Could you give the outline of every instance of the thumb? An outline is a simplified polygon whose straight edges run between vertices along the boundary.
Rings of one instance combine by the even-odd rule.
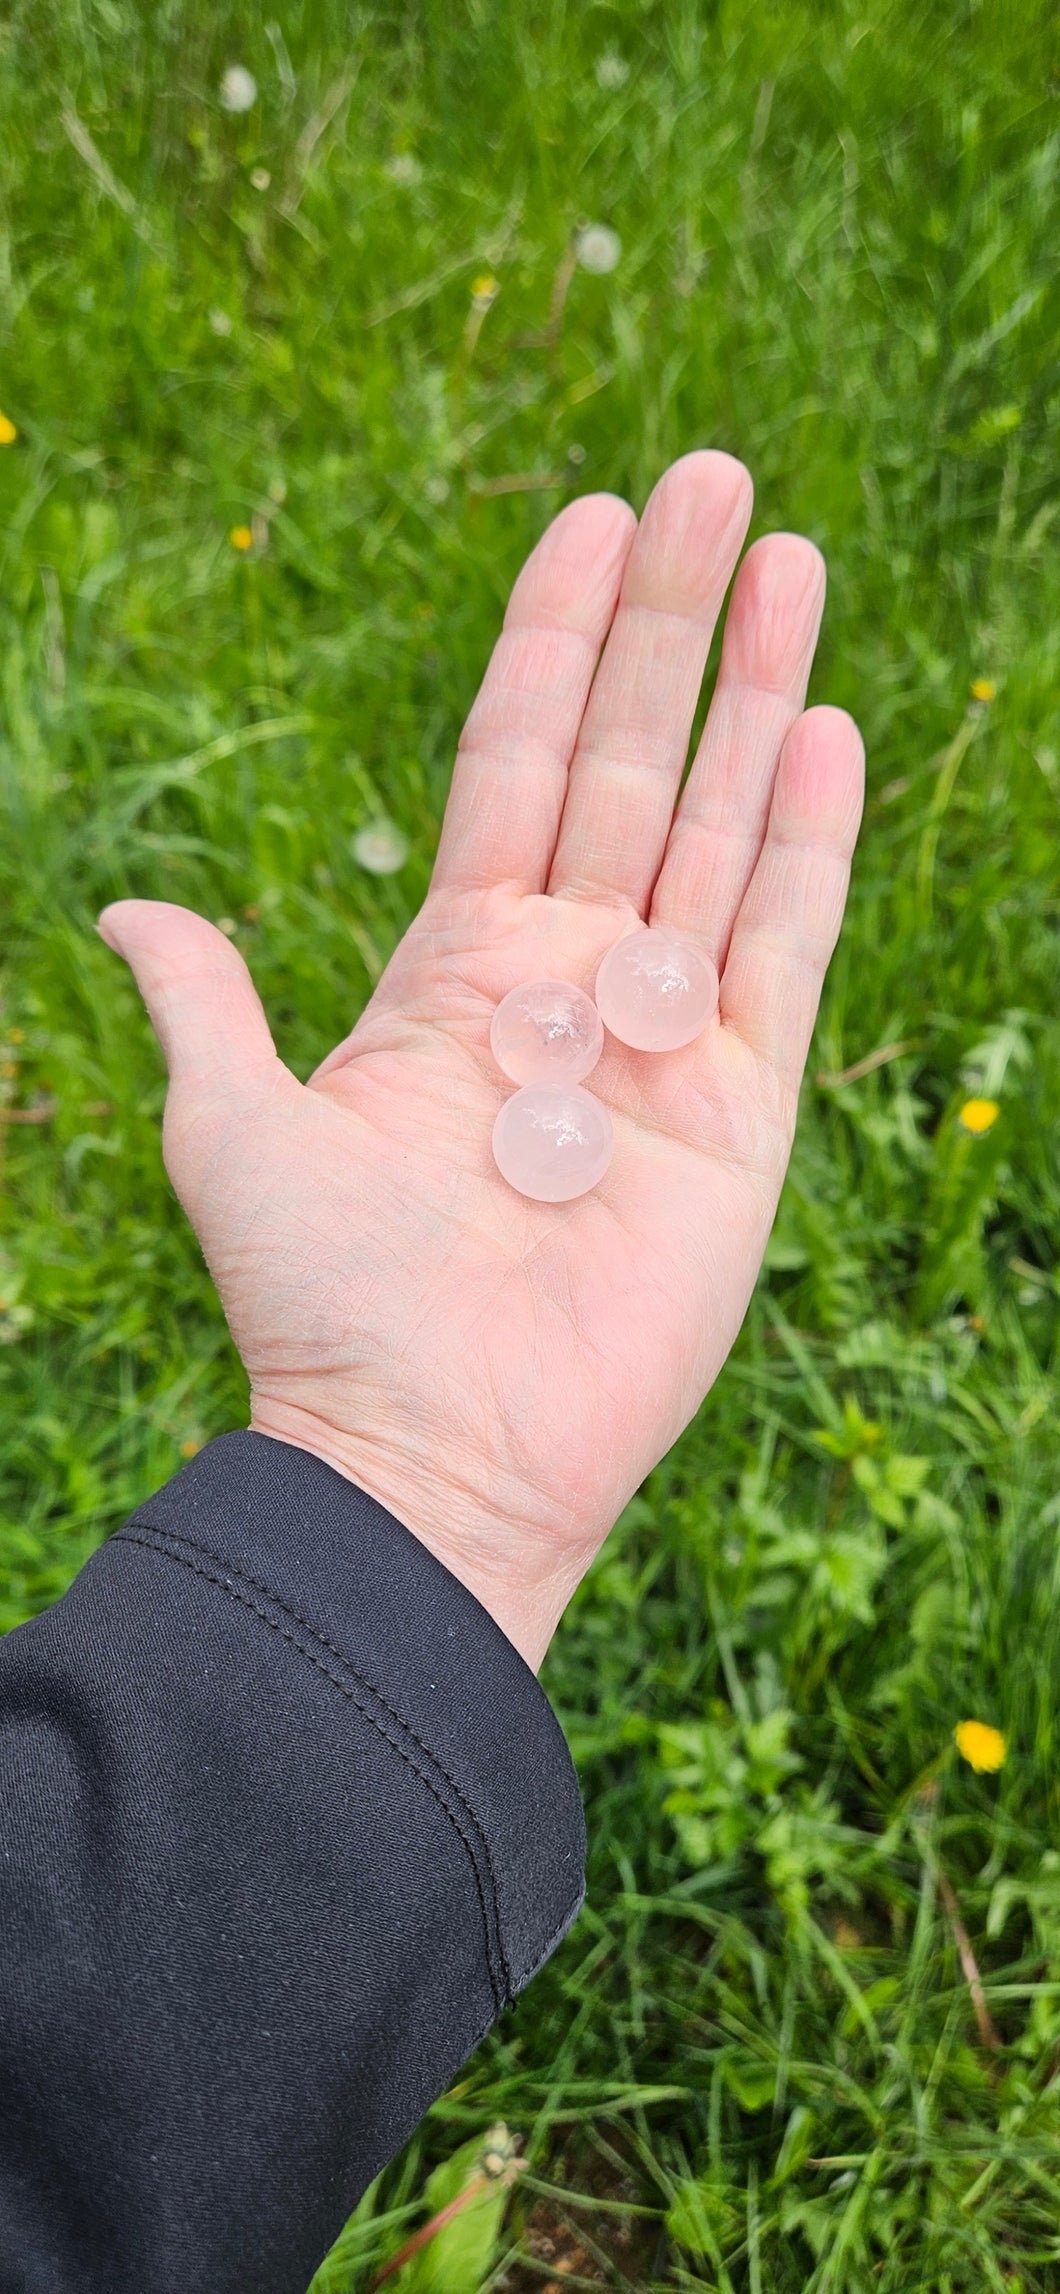
[[[262,1006],[242,957],[223,934],[196,913],[173,904],[132,899],[110,904],[99,916],[96,927],[107,945],[129,964],[165,1056],[171,1082],[184,1088],[227,1091],[258,1079],[278,1061]]]

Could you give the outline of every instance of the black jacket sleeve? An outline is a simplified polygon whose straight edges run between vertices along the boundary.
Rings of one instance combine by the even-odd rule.
[[[300,2294],[360,2193],[566,1930],[582,1901],[584,1842],[579,1793],[561,1731],[533,1674],[469,1592],[386,1510],[315,1457],[266,1437],[244,1432],[217,1439],[109,1540],[52,1610],[7,1637],[0,1659],[0,2294]]]

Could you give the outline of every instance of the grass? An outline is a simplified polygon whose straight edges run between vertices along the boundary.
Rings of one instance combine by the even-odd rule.
[[[0,33],[0,404],[19,434],[0,454],[3,1108],[0,1216],[0,1614],[8,1626],[56,1597],[95,1544],[197,1444],[242,1419],[244,1379],[159,1161],[162,1068],[130,983],[91,929],[100,904],[130,891],[174,898],[231,921],[292,1066],[305,1074],[355,1013],[425,890],[453,751],[518,564],[549,515],[577,491],[610,486],[640,505],[667,460],[698,443],[739,451],[756,475],[756,525],[802,528],[825,550],[832,587],[813,695],[851,707],[866,732],[871,792],[846,929],[826,992],[788,1188],[744,1335],[714,1394],[627,1512],[568,1615],[546,1669],[583,1773],[592,1843],[589,1905],[568,1941],[368,2198],[316,2287],[357,2294],[417,2225],[427,2172],[498,2118],[519,2130],[527,2160],[487,2285],[726,2289],[726,2294],[1045,2294],[1060,2287],[1060,1577],[1056,1431],[1060,1310],[1057,414],[1057,25],[1031,8],[630,0],[597,6],[277,1],[271,22],[233,0],[11,0]],[[382,815],[410,839],[399,875],[365,876],[350,839]],[[623,254],[606,277],[564,267],[579,217],[612,225]],[[977,1777],[953,1749],[954,1724],[972,1715],[1005,1731],[1001,1772]],[[216,87],[234,59],[258,78],[254,109],[226,116]],[[998,1102],[993,1128],[974,1139],[957,1119],[969,1095]]]

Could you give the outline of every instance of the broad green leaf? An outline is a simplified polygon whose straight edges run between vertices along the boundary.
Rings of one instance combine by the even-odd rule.
[[[507,2128],[500,2124],[471,2139],[434,2170],[424,2189],[424,2202],[429,2222],[462,2198],[466,2200],[385,2283],[387,2294],[475,2294],[493,2263],[513,2174],[516,2147]]]

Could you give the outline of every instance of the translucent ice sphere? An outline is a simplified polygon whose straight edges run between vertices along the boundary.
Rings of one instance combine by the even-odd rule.
[[[515,1190],[536,1201],[564,1202],[588,1193],[605,1174],[613,1153],[613,1131],[609,1111],[600,1101],[576,1085],[539,1083],[526,1086],[512,1095],[501,1108],[493,1129],[493,1153],[499,1171]]]
[[[490,1041],[493,1054],[502,1071],[517,1084],[552,1083],[563,1084],[580,1082],[598,1062],[604,1043],[603,1023],[591,998],[575,985],[557,980],[543,980],[515,988],[496,1007],[491,1024]]]
[[[596,977],[595,994],[600,1015],[609,1031],[628,1047],[651,1051],[665,1051],[684,1047],[697,1037],[718,1008],[719,979],[712,961],[695,943],[654,925],[626,935],[607,952]]]

